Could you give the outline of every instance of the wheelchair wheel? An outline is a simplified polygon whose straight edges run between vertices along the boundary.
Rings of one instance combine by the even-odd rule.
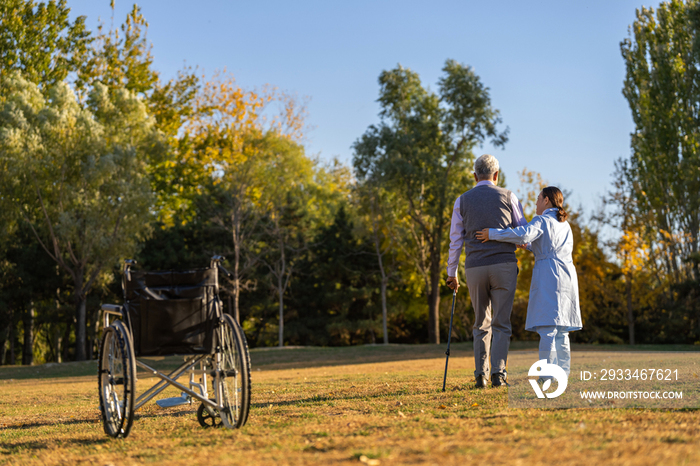
[[[216,329],[217,341],[215,358],[214,362],[218,375],[216,382],[217,386],[215,392],[219,403],[223,406],[223,410],[219,414],[225,427],[230,428],[241,428],[246,422],[249,414],[251,385],[250,376],[250,359],[246,340],[243,331],[231,316],[224,314],[222,324]]]
[[[98,383],[100,402],[100,408],[105,434],[115,438],[124,438],[128,436],[133,422],[134,414],[135,383],[136,367],[132,339],[122,322],[117,321],[104,330],[98,362]]]

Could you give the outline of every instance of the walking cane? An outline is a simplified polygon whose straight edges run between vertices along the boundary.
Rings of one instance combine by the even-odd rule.
[[[447,372],[450,353],[451,333],[454,313],[455,301],[457,291],[456,288],[453,292],[453,297],[451,314],[450,321],[448,337],[448,343],[446,353],[446,361],[444,377],[443,382],[443,386],[442,390],[444,393],[445,389]]]

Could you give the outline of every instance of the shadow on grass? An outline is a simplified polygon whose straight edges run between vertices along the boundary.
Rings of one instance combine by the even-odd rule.
[[[93,424],[101,427],[102,421],[100,417],[92,419],[74,419],[62,421],[57,421],[49,419],[42,421],[34,421],[20,424],[8,425],[2,429],[4,430],[22,429],[20,430],[43,428],[50,426],[63,426],[78,425]],[[134,422],[136,422],[140,419],[156,418],[163,417],[183,417],[196,416],[196,410],[197,404],[193,404],[193,409],[185,411],[170,412],[164,411],[161,413],[135,413]],[[76,442],[84,442],[85,444],[102,443],[103,440],[96,441],[90,440],[76,440]]]
[[[387,392],[376,393],[363,395],[349,395],[345,396],[314,395],[309,397],[292,400],[277,401],[262,403],[251,403],[251,408],[263,409],[270,407],[296,406],[308,403],[321,403],[333,401],[355,401],[379,399],[385,399],[388,397],[400,397],[409,394],[412,396],[417,395],[430,395],[443,393],[441,387],[421,390],[411,390],[410,393],[403,389]],[[444,392],[464,391],[486,394],[497,394],[496,389],[488,389],[476,388],[474,384],[468,384],[449,388]]]
[[[11,455],[17,451],[43,451],[52,446],[49,443],[36,440],[29,440],[29,441],[13,443],[8,443],[0,444],[1,447],[6,450],[5,455]],[[61,441],[62,446],[88,446],[106,445],[113,440],[109,438],[97,439],[66,439]]]
[[[14,429],[27,429],[40,428],[50,426],[64,426],[73,425],[92,424],[101,423],[101,419],[75,419],[64,421],[57,421],[48,419],[45,421],[36,421],[13,425],[9,425],[3,429],[9,430]]]
[[[426,359],[445,358],[446,344],[391,345],[369,345],[349,347],[329,347],[259,348],[251,351],[251,359],[254,370],[259,368],[263,370],[283,370],[290,369],[400,361]],[[700,345],[610,345],[572,344],[572,352],[583,351],[676,351],[695,352],[700,351]],[[450,352],[452,357],[472,357],[473,353],[472,341],[452,343]],[[509,351],[537,350],[539,341],[512,341]]]
[[[253,370],[279,370],[373,363],[445,358],[446,344],[423,344],[417,345],[391,344],[389,345],[368,345],[348,347],[307,347],[257,348],[250,351]],[[96,361],[53,363],[36,366],[0,366],[0,384],[11,379],[18,380],[96,376],[97,370]],[[695,352],[700,351],[700,345],[610,345],[572,344],[572,351],[674,351]],[[168,371],[178,367],[182,361],[182,356],[169,356],[155,359],[145,358],[159,370]],[[451,347],[451,357],[471,357],[473,353],[471,340],[466,342],[452,342]],[[530,350],[537,349],[538,341],[512,341],[510,351]],[[144,375],[140,373],[138,378],[148,378]]]

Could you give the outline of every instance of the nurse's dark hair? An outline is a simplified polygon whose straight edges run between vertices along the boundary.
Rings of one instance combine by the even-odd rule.
[[[562,192],[558,188],[553,186],[543,188],[542,193],[543,197],[547,197],[550,201],[553,207],[558,209],[557,215],[557,219],[561,222],[566,221],[568,217],[568,213],[564,210],[563,205],[564,200]]]

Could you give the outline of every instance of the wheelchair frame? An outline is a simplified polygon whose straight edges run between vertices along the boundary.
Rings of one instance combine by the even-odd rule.
[[[214,321],[212,327],[211,351],[186,356],[183,364],[168,374],[162,372],[135,358],[133,329],[128,308],[127,282],[131,280],[130,268],[136,262],[128,259],[124,265],[123,286],[126,305],[102,304],[104,330],[100,345],[98,365],[98,385],[101,415],[105,432],[113,438],[125,438],[130,434],[135,412],[171,385],[182,391],[182,396],[158,401],[161,407],[190,403],[195,399],[201,403],[197,412],[197,419],[202,427],[216,427],[239,428],[246,424],[250,406],[250,359],[245,335],[239,325],[230,315],[224,314],[218,294],[218,270],[230,276],[220,263],[224,258],[220,256],[214,256],[209,267],[215,271],[214,300]],[[161,380],[135,399],[138,366]],[[177,381],[184,374],[189,374],[189,382],[187,386]],[[209,399],[209,379],[214,393],[214,399]]]

